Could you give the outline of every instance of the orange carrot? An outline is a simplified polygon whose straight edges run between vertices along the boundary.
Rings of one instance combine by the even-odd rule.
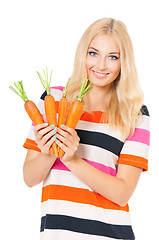
[[[25,103],[24,104],[25,109],[28,115],[32,121],[35,125],[44,123],[43,117],[42,116],[39,110],[33,101],[29,100],[28,99],[28,98],[24,90],[23,84],[22,81],[16,81],[18,82],[14,82],[14,84],[18,91],[16,91],[11,85],[9,88],[23,99]],[[54,150],[50,148],[50,153],[54,154],[53,151]]]
[[[49,126],[50,125],[55,125],[53,126],[57,127],[57,122],[56,109],[56,105],[54,97],[51,95],[50,90],[50,86],[52,74],[52,72],[51,70],[50,78],[49,80],[48,74],[47,67],[46,69],[46,73],[44,69],[43,69],[45,80],[42,77],[38,71],[37,72],[38,75],[41,82],[47,93],[47,95],[45,97],[44,102],[46,118],[47,118]],[[55,154],[58,158],[58,147],[56,143],[54,142],[52,146]]]
[[[28,114],[30,118],[33,122],[35,125],[44,123],[43,118],[39,110],[35,104],[31,100],[27,100],[24,105],[25,109]]]
[[[69,110],[67,119],[66,123],[66,127],[67,126],[71,128],[75,129],[76,126],[81,117],[83,110],[83,103],[81,101],[77,100],[76,100],[72,102]]]
[[[66,119],[68,110],[68,101],[66,97],[66,93],[67,89],[70,79],[69,79],[66,85],[66,86],[63,91],[62,98],[60,100],[59,104],[58,119],[58,128],[62,128],[60,126],[66,123]],[[60,158],[59,151],[60,153],[60,148],[58,145],[58,155]],[[64,152],[61,148],[61,153],[63,156]]]
[[[82,100],[84,96],[88,91],[92,89],[91,85],[93,83],[91,82],[86,88],[87,82],[88,84],[88,79],[87,79],[83,81],[81,86],[80,89],[79,96],[78,94],[77,99],[72,102],[67,116],[66,125],[67,126],[71,128],[75,129],[76,126],[81,117],[83,110],[83,105]],[[59,154],[59,156],[63,156],[64,152],[62,149],[60,149]]]
[[[32,121],[35,125],[44,123],[43,118],[39,110],[35,104],[30,100],[28,100],[28,98],[24,90],[22,81],[16,81],[18,82],[14,82],[15,87],[17,88],[18,92],[11,86],[9,88],[23,99],[25,103],[24,104],[25,109],[29,116]]]
[[[59,105],[59,109],[58,124],[59,129],[61,125],[64,124],[65,124],[66,119],[67,115],[68,103],[68,101],[66,97],[62,97],[60,100]]]

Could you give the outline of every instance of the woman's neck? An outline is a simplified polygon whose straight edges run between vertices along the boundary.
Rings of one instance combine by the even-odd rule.
[[[110,99],[109,89],[108,88],[94,87],[93,88],[90,92],[88,92],[89,103],[90,105],[90,111],[105,111],[108,103]]]

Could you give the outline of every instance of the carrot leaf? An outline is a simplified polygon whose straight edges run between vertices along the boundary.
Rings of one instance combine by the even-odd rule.
[[[18,95],[26,102],[28,99],[28,98],[24,90],[23,84],[22,81],[15,81],[14,84],[16,88],[16,89],[10,85],[10,87],[9,87],[12,91]]]
[[[92,83],[93,82],[89,83],[89,84],[87,87],[88,79],[84,79],[82,82],[80,89],[79,95],[77,96],[77,100],[82,101],[83,98],[85,94],[89,92],[93,87],[91,87]]]
[[[48,70],[46,66],[46,70],[43,69],[44,76],[44,80],[41,75],[37,70],[37,73],[42,84],[44,88],[47,92],[48,96],[50,93],[50,87],[52,75],[52,71],[51,69],[50,77],[49,79]]]
[[[39,72],[37,72],[37,73],[42,84],[45,89],[47,88],[47,86],[44,80],[41,76]]]
[[[50,87],[52,75],[52,69],[50,75],[49,85]]]
[[[66,97],[68,85],[70,80],[70,78],[69,78],[65,87],[63,90],[63,92],[62,96],[65,97]]]
[[[85,88],[83,94],[87,93],[87,92],[93,88],[92,86],[91,88],[92,83],[93,82],[89,83],[90,84],[86,87],[88,88]]]

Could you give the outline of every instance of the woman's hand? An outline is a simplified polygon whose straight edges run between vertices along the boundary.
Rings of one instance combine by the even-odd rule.
[[[64,125],[61,125],[62,129],[58,128],[56,138],[56,140],[55,140],[58,146],[65,152],[63,156],[61,157],[60,158],[63,163],[70,161],[72,161],[76,156],[75,154],[79,145],[80,138],[78,136],[76,131],[75,130]]]
[[[48,123],[42,123],[44,124],[39,124],[34,127],[35,140],[39,149],[40,149],[42,153],[46,153],[49,154],[49,150],[55,140],[55,135],[57,131],[57,127],[53,126],[55,125],[48,126]]]

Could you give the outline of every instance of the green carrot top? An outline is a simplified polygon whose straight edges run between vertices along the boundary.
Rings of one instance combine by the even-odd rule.
[[[15,81],[14,84],[17,89],[17,90],[10,85],[10,87],[9,88],[23,99],[25,102],[28,101],[28,98],[24,90],[24,89],[22,81]]]
[[[67,93],[68,83],[69,85],[70,78],[69,78],[65,87],[63,90],[62,96],[65,97],[66,97]]]
[[[51,69],[50,78],[48,75],[48,70],[46,66],[46,72],[43,68],[44,78],[44,80],[38,71],[37,72],[38,75],[41,82],[47,93],[47,95],[50,95],[50,87],[52,75],[52,71]]]
[[[92,83],[91,81],[87,87],[88,79],[84,79],[82,82],[80,89],[79,95],[77,96],[77,100],[82,101],[83,98],[85,94],[89,92],[93,87],[91,87]]]

